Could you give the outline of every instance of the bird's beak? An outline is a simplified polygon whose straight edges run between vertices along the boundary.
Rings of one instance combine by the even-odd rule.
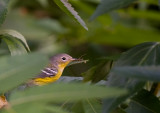
[[[82,63],[86,63],[88,60],[79,59],[75,58],[72,58],[70,63],[68,64],[70,65]]]
[[[71,61],[79,61],[83,59],[72,58]]]

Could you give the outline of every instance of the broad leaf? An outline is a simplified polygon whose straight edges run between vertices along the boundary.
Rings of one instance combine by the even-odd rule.
[[[66,111],[67,110],[62,109],[62,107],[59,107],[52,104],[51,105],[49,104],[43,103],[33,102],[35,103],[26,104],[28,103],[22,104],[12,108],[8,108],[6,111],[5,109],[0,113],[8,113],[9,110],[12,110],[10,111],[14,110],[14,113],[21,113],[23,110],[23,113],[71,113]]]
[[[9,1],[10,0],[0,0],[0,26],[1,26],[5,19],[7,12],[7,8]]]
[[[58,102],[67,101],[65,100],[73,101],[82,99],[98,97],[103,98],[116,97],[114,96],[122,95],[126,94],[126,90],[115,88],[111,88],[107,87],[97,86],[85,84],[72,84],[63,83],[59,84],[52,84],[39,87],[36,87],[28,89],[24,91],[15,92],[14,96],[13,94],[10,103],[13,107],[14,106],[25,103],[38,102]]]
[[[11,55],[15,55],[27,53],[27,51],[30,51],[29,47],[23,35],[22,36],[19,32],[12,30],[1,30],[0,33],[0,38],[1,38],[6,42],[11,53]]]
[[[10,113],[7,111],[13,111],[14,109],[14,113],[22,113],[20,112],[27,113],[45,113],[49,111],[48,109],[49,105],[44,104],[46,103],[40,103],[36,102],[34,103],[26,104],[22,104],[18,106],[12,108],[12,107],[6,109],[8,110],[3,109],[2,108],[1,113]]]
[[[23,83],[28,79],[29,79],[37,75],[40,71],[45,65],[47,61],[47,59],[46,57],[41,55],[42,54],[31,54],[27,55],[23,55],[10,57],[6,56],[7,57],[1,57],[0,62],[0,93],[5,92]]]
[[[112,72],[115,74],[117,74],[123,77],[126,77],[131,78],[129,77],[136,78],[142,80],[154,81],[159,82],[160,82],[160,66],[125,66],[121,67],[116,67],[112,69]]]
[[[91,81],[92,83],[96,83],[100,81],[101,80],[105,79],[111,68],[112,62],[113,61],[104,61],[99,64],[93,67],[86,72],[81,75],[84,77],[84,81],[83,79],[84,82]]]
[[[160,58],[159,60],[160,52],[160,44],[157,42],[148,42],[137,45],[126,52],[121,55],[119,59],[114,65],[113,69],[117,67],[130,66],[149,66],[160,65]],[[103,111],[104,113],[112,111],[112,110],[129,97],[134,94],[144,86],[145,82],[143,82],[138,79],[131,78],[127,78],[124,76],[122,76],[118,73],[113,73],[114,70],[111,70],[111,72],[109,75],[108,81],[107,85],[110,86],[114,86],[128,89],[129,91],[129,92],[126,96],[114,98],[112,99],[108,99],[104,101],[104,107]]]
[[[88,29],[85,23],[74,9],[68,1],[69,0],[54,0],[55,3],[67,14],[72,17],[78,22],[81,24],[79,25],[82,25],[87,31]]]
[[[2,37],[2,38],[6,43],[12,56],[17,55],[26,54],[27,52],[27,51],[23,44],[18,40],[17,39],[5,36],[6,37]]]
[[[72,112],[77,113],[85,113],[83,103],[82,104],[83,100],[76,102],[72,107]]]
[[[121,47],[127,48],[138,44],[143,42],[154,41],[160,41],[160,37],[159,39],[160,33],[155,30],[154,28],[154,30],[135,28],[137,27],[130,27],[120,24],[122,23],[116,23],[119,25],[115,25],[113,29],[111,30],[106,31],[105,29],[99,29],[99,27],[95,27],[96,25],[94,26],[95,30],[93,31],[91,36],[88,37],[90,41],[90,42],[102,44],[106,44],[115,45]],[[85,37],[87,36],[78,34],[77,37],[81,36]],[[99,37],[101,38],[96,38]]]
[[[102,106],[101,101],[100,101],[97,99],[85,99],[83,102],[83,107],[85,112],[83,113],[102,113]]]
[[[156,97],[151,93],[145,90],[141,90],[140,92],[131,99],[131,103],[129,107],[128,107],[126,111],[128,112],[126,113],[159,113],[160,111],[160,102],[158,98]]]
[[[61,107],[55,106],[51,105],[53,106],[47,106],[46,108],[47,112],[58,113],[71,113],[65,110],[61,108],[63,107]]]
[[[93,15],[92,15],[90,19],[92,20],[96,18],[96,17],[100,15],[108,12],[116,9],[122,8],[129,5],[130,4],[135,1],[137,0],[101,0],[101,2],[98,6],[96,10]]]
[[[102,104],[100,100],[98,99],[92,99],[94,98],[90,99],[87,98],[87,99],[82,100],[77,102],[77,103],[73,105],[72,110],[72,112],[77,113],[101,113],[102,111]]]
[[[150,110],[146,109],[137,103],[133,101],[129,104],[129,106],[126,110],[127,113],[157,113],[155,112],[151,112]]]

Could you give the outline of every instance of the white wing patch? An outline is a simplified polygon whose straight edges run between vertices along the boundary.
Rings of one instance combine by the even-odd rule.
[[[41,72],[49,76],[54,76],[58,73],[57,72],[55,69],[49,68],[45,68],[45,69],[40,71],[43,71]]]
[[[53,73],[57,74],[57,71],[54,70],[50,68],[46,68],[47,70]]]
[[[41,70],[42,72],[48,75],[52,75],[52,74],[47,72],[43,70]]]

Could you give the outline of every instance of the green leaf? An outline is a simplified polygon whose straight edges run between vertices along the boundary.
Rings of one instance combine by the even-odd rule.
[[[142,106],[134,102],[131,102],[129,108],[126,109],[126,111],[127,113],[153,113],[153,112],[149,111],[148,109],[143,108]],[[155,112],[154,113],[155,113]]]
[[[15,107],[9,108],[6,110],[5,109],[0,113],[11,113],[9,112],[7,111],[14,111],[14,113],[21,113],[23,110],[23,113],[71,113],[69,112],[68,112],[60,107],[57,106],[44,103],[32,102],[34,103],[27,104],[27,103],[19,105]]]
[[[77,113],[101,113],[102,111],[102,104],[100,99],[95,99],[91,98],[93,99],[85,99],[77,102],[72,108],[72,112]]]
[[[159,77],[160,71],[160,66],[125,66],[121,67],[116,67],[112,69],[112,73],[117,74],[123,77],[126,77],[131,78],[129,77],[133,78],[136,78],[140,80],[153,81],[160,82],[160,75]]]
[[[159,113],[160,111],[160,102],[158,98],[156,97],[151,93],[145,90],[141,90],[139,93],[132,98],[131,99],[131,103],[129,107],[128,109],[127,107],[127,111],[129,111],[126,113],[147,113],[145,112],[150,113]]]
[[[86,111],[83,113],[102,113],[102,108],[101,101],[100,101],[97,99],[85,99],[83,102],[84,111]]]
[[[6,42],[11,53],[11,55],[15,55],[27,53],[27,51],[30,51],[29,47],[23,35],[22,35],[18,32],[14,30],[1,30],[0,33],[0,38],[1,38]]]
[[[96,18],[98,16],[105,13],[113,10],[122,8],[129,5],[130,4],[135,1],[137,0],[102,0],[100,4],[98,6],[96,10],[92,16],[91,16],[90,20],[92,20]]]
[[[42,18],[44,19],[41,19],[37,20],[39,19],[35,20],[37,19],[33,20],[35,19],[31,20],[34,22],[30,24],[34,25],[30,27],[33,29],[34,29],[33,26],[35,26],[36,28],[36,26],[40,28],[43,28],[42,32],[46,32],[47,31],[53,33],[51,32],[59,33],[63,33],[67,30],[60,24],[60,22],[54,19],[46,18]],[[36,31],[39,32],[41,31]],[[41,0],[43,1],[45,0]]]
[[[53,113],[71,113],[65,110],[61,108],[63,107],[53,106],[49,106],[45,108],[47,109],[46,110]]]
[[[5,109],[1,109],[4,110],[0,112],[3,113],[8,113],[12,112],[17,113],[21,113],[23,110],[23,113],[46,113],[46,110],[45,110],[47,106],[48,105],[46,105],[42,103],[31,103],[29,104],[22,104],[17,107]]]
[[[108,74],[111,68],[112,62],[113,61],[104,61],[102,62],[96,66],[93,67],[86,72],[81,75],[84,77],[83,81],[86,82],[91,80],[92,83],[95,83],[100,82],[98,81],[105,79]]]
[[[49,106],[50,105],[47,105],[43,103],[39,103],[35,102],[35,103],[26,104],[22,104],[18,106],[11,108],[12,107],[5,109],[1,109],[4,110],[0,113],[8,113],[12,112],[17,113],[21,113],[23,110],[23,113],[45,113],[49,110],[47,110]]]
[[[79,101],[74,104],[71,109],[72,109],[72,112],[77,113],[85,113],[83,103],[82,104],[83,100],[82,100],[80,101]]]
[[[148,42],[137,45],[126,52],[121,55],[118,61],[114,63],[113,69],[117,67],[130,66],[149,66],[160,65],[160,58],[159,60],[160,54],[160,50],[159,52],[160,44],[157,42]],[[123,76],[119,76],[122,74],[118,73],[112,73],[113,71],[112,69],[110,75],[109,73],[108,81],[107,85],[110,86],[114,86],[128,89],[129,91],[129,92],[126,96],[114,98],[112,99],[106,99],[104,102],[104,107],[103,112],[109,112],[111,111],[121,103],[128,98],[134,94],[141,89],[142,89],[145,83],[145,82],[140,81],[139,79],[131,78],[127,78]]]
[[[159,13],[155,11],[143,10],[129,9],[128,12],[128,14],[132,16],[133,18],[137,18],[140,19],[141,18],[154,21],[160,21],[160,17]]]
[[[10,103],[13,107],[14,106],[25,103],[36,102],[61,102],[66,100],[73,101],[82,99],[91,98],[97,97],[104,98],[114,97],[120,95],[124,95],[126,92],[126,90],[115,88],[111,88],[107,87],[97,86],[85,84],[68,84],[63,83],[59,84],[52,84],[39,87],[36,87],[28,89],[24,91],[18,92],[18,91],[13,94],[15,95],[12,95]]]
[[[0,3],[0,27],[4,21],[6,17],[7,12],[7,8],[9,1],[10,0],[1,0]]]
[[[144,42],[156,41],[160,41],[160,37],[159,39],[160,34],[157,30],[153,29],[144,29],[136,27],[126,26],[120,23],[116,24],[112,30],[107,30],[98,27],[96,28],[94,24],[94,26],[95,30],[93,31],[89,37],[90,42],[102,44],[107,44],[114,45],[127,48],[138,44]],[[102,38],[97,38],[97,37],[101,37]],[[133,35],[130,35],[131,34]],[[85,35],[84,36],[85,38]]]
[[[2,37],[3,39],[6,43],[10,51],[12,56],[17,55],[26,54],[27,52],[27,51],[22,43],[18,40],[14,38],[6,37]]]
[[[29,14],[21,15],[21,13],[18,13],[18,10],[14,11],[13,10],[11,14],[10,12],[7,16],[7,18],[5,22],[5,25],[2,27],[6,28],[4,29],[11,28],[23,34],[23,36],[28,37],[26,38],[32,40],[32,39],[40,41],[45,39],[43,38],[46,37],[46,38],[52,34],[53,33],[57,34],[58,33],[65,33],[66,31],[66,30],[59,21],[55,20],[56,19],[44,18],[35,18],[33,14],[32,16]]]
[[[33,78],[31,77],[36,76],[45,65],[47,61],[47,58],[44,56],[40,54],[30,54],[28,55],[24,55],[9,57],[10,56],[2,57],[1,56],[0,63],[0,92],[5,92],[11,89],[16,87],[21,84],[28,79]]]
[[[79,23],[81,24],[79,25],[82,25],[87,31],[88,29],[85,23],[74,9],[68,1],[69,0],[54,0],[55,3],[67,14],[72,17]]]

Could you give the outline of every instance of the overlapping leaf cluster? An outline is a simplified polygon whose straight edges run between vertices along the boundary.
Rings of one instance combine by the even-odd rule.
[[[93,42],[106,44],[107,43],[121,45],[130,46],[138,42],[142,42],[147,39],[150,40],[151,37],[158,42],[147,42],[139,44],[122,53],[117,57],[106,57],[97,65],[92,66],[88,71],[82,74],[83,78],[80,79],[76,77],[71,79],[68,77],[72,83],[59,83],[51,84],[40,87],[35,87],[23,90],[16,90],[21,89],[20,86],[33,77],[38,74],[41,69],[47,64],[47,59],[46,55],[31,52],[27,42],[24,36],[16,30],[6,29],[0,29],[0,44],[6,44],[11,55],[3,54],[0,58],[0,94],[4,93],[9,94],[8,102],[10,103],[10,107],[3,109],[0,112],[5,113],[9,112],[20,113],[36,112],[41,113],[53,112],[60,113],[68,113],[72,112],[77,113],[147,113],[160,113],[160,100],[156,97],[155,92],[156,90],[152,89],[155,84],[157,85],[160,80],[160,42],[157,41],[160,35],[160,33],[151,28],[143,29],[118,25],[114,26],[116,30],[109,29],[105,26],[103,30],[99,28],[99,24],[95,23],[95,27],[89,27],[90,30],[85,39],[79,36],[83,36],[83,32],[78,30],[78,36],[76,40],[79,39],[80,41]],[[91,21],[97,17],[101,24],[107,25],[107,22],[111,22],[108,15],[100,16],[101,15],[122,8],[129,6],[131,4],[137,4],[138,0],[102,0],[101,2],[97,0],[90,1],[64,0],[54,0],[55,3],[67,14],[73,18],[83,27],[88,30],[87,26],[83,19],[79,16],[77,12],[73,7],[76,6],[85,11],[89,14],[93,14],[90,18]],[[18,29],[31,38],[33,36],[41,37],[46,36],[53,31],[60,34],[66,33],[66,37],[68,36],[70,31],[66,28],[64,28],[55,20],[47,18],[36,21],[36,19],[28,16],[29,20],[25,21],[26,17],[19,18],[25,26],[29,25],[35,27],[29,27],[37,30],[35,34],[31,29],[26,30]],[[159,17],[157,12],[148,12],[142,9],[140,12],[132,8],[127,10],[130,15],[135,18],[139,18],[159,21]],[[0,0],[0,25],[2,25],[6,17],[9,0]],[[86,5],[85,2],[90,3],[100,3],[94,13],[91,5]],[[126,12],[120,10],[118,14],[126,16]],[[73,36],[77,36],[77,35],[76,29],[73,29]],[[48,2],[38,1],[45,6]],[[113,17],[118,16],[113,13]],[[122,37],[118,41],[117,37]],[[99,49],[95,48],[95,52]],[[15,18],[8,18],[13,20]],[[77,41],[71,40],[75,43]],[[138,23],[145,24],[140,22]],[[144,25],[151,26],[146,24]],[[22,26],[17,27],[21,28]],[[63,19],[68,22],[67,20]]]

